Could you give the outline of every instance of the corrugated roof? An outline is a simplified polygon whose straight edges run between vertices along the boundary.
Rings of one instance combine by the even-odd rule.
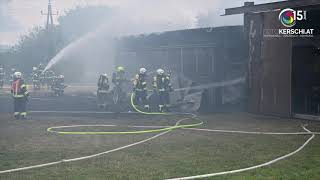
[[[244,6],[240,7],[231,8],[225,9],[225,14],[223,15],[230,15],[248,13],[250,12],[253,13],[265,12],[272,11],[287,8],[293,8],[311,6],[320,5],[320,0],[292,0],[290,1],[283,1],[270,3],[254,5],[252,2],[246,2]]]

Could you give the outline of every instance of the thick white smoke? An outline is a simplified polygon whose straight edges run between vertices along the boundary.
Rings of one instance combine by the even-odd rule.
[[[75,41],[62,50],[51,60],[46,68],[46,70],[63,60],[74,59],[76,58],[78,63],[85,64],[86,69],[85,72],[93,75],[101,72],[101,66],[96,69],[88,67],[99,66],[96,62],[103,60],[104,62],[109,61],[103,70],[109,74],[111,73],[114,64],[113,59],[114,55],[113,52],[112,39],[115,37],[155,32],[160,32],[172,30],[194,28],[198,27],[202,17],[210,16],[213,14],[222,19],[230,19],[222,21],[224,25],[237,24],[242,24],[241,17],[237,19],[229,17],[220,17],[219,15],[223,13],[224,9],[222,6],[227,6],[228,3],[224,3],[220,0],[216,1],[206,0],[187,0],[189,1],[179,0],[174,1],[166,0],[159,1],[149,0],[138,0],[134,1],[122,0],[113,4],[114,11],[112,15],[93,32],[91,32]],[[218,22],[211,24],[206,24],[203,26],[219,26]],[[93,48],[95,52],[91,52]]]

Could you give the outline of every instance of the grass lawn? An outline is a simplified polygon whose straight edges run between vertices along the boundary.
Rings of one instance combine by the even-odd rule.
[[[261,135],[206,132],[183,129],[179,129],[142,144],[115,152],[90,159],[59,164],[51,166],[18,172],[0,174],[0,179],[86,179],[161,179],[197,175],[243,168],[263,163],[294,151],[308,139],[311,135]],[[153,133],[134,135],[60,135],[46,132],[46,127],[81,124],[110,124],[123,125],[118,127],[80,128],[71,129],[79,131],[83,130],[122,131],[137,130],[137,128],[128,128],[124,125],[172,125],[182,117],[156,116],[112,116],[86,117],[86,115],[72,116],[54,116],[34,115],[30,121],[14,121],[9,114],[0,114],[0,171],[5,170],[84,156],[102,152],[149,138],[158,133]],[[320,179],[320,137],[316,136],[302,151],[293,156],[267,167],[236,174],[208,178],[212,179]],[[311,122],[252,115],[244,113],[230,113],[226,114],[200,115],[200,119],[204,121],[204,125],[198,128],[255,131],[290,132],[304,131],[300,125],[309,123],[308,128],[313,131],[320,131],[320,122]],[[193,123],[197,120],[189,120],[183,123]]]

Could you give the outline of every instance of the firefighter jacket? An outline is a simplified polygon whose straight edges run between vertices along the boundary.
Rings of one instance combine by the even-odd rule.
[[[100,77],[98,81],[98,90],[107,90],[105,91],[109,90],[109,82],[108,78],[105,78],[101,76]]]
[[[134,89],[137,90],[147,90],[147,88],[146,75],[142,74],[140,74],[140,73],[136,75],[134,81],[133,80]]]
[[[12,85],[11,92],[14,98],[20,98],[27,97],[29,96],[29,92],[27,91],[27,87],[25,83],[24,84],[24,80],[20,79],[17,79],[13,81]]]
[[[125,81],[126,81],[125,75],[124,72],[116,72],[112,74],[112,83],[120,85],[118,84],[120,84],[124,82]]]
[[[172,88],[170,80],[170,76],[166,75],[158,75],[154,77],[153,82],[153,87],[157,90],[161,92],[166,91],[172,91]]]

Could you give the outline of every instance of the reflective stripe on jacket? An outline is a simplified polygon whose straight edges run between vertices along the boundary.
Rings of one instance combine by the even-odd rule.
[[[171,89],[170,77],[166,75],[158,75],[154,77],[153,82],[153,87],[157,89],[159,91],[167,91]]]
[[[29,95],[28,90],[27,92],[27,87],[23,80],[19,79],[15,80],[12,84],[11,92],[13,96],[13,97],[18,98],[25,97]]]

